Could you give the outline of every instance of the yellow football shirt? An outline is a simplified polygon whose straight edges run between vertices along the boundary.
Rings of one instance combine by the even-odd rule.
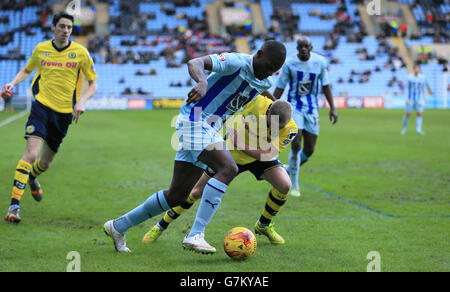
[[[274,102],[270,99],[260,95],[250,102],[240,111],[235,113],[231,124],[238,132],[241,139],[245,139],[246,144],[255,149],[268,149],[269,143],[273,144],[275,143],[278,145],[274,145],[278,151],[278,154],[288,146],[292,141],[298,132],[297,126],[293,119],[291,118],[287,125],[283,128],[274,136],[270,134],[270,129],[267,125],[267,112],[270,106]],[[244,165],[255,161],[257,160],[244,152],[238,149],[231,144],[231,139],[226,139],[227,146],[231,153],[237,164]]]
[[[81,93],[82,79],[81,72],[88,81],[96,79],[98,76],[94,69],[93,61],[85,47],[71,40],[65,48],[59,49],[55,47],[52,41],[45,41],[37,45],[26,65],[26,69],[31,72],[39,68],[33,80],[31,88],[35,99],[44,105],[59,113],[73,113],[73,107],[78,100]]]

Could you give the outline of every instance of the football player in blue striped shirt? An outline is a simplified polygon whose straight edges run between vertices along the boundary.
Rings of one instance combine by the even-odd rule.
[[[292,183],[292,187],[290,195],[300,197],[299,182],[298,183],[300,166],[308,160],[313,154],[319,132],[318,96],[320,91],[319,82],[330,107],[329,118],[334,125],[338,120],[338,116],[335,107],[326,67],[326,61],[324,57],[316,53],[312,52],[313,47],[310,39],[303,35],[297,42],[297,46],[298,54],[288,57],[282,69],[282,73],[278,80],[273,96],[278,99],[282,96],[285,87],[289,83],[289,89],[287,97],[288,101],[292,104],[294,111],[292,116],[297,125],[299,130],[297,135],[291,144],[291,148],[287,170],[290,176]],[[301,140],[303,137],[303,150],[301,147]]]
[[[230,183],[237,174],[238,170],[236,163],[228,150],[219,130],[228,118],[262,92],[270,95],[267,91],[273,84],[272,75],[282,67],[286,57],[286,47],[278,41],[266,41],[254,55],[235,53],[212,54],[188,61],[188,68],[190,76],[197,83],[190,91],[180,110],[176,125],[176,131],[180,141],[175,160],[172,181],[168,189],[159,191],[153,194],[142,204],[116,220],[110,220],[104,224],[105,233],[112,237],[117,251],[126,252],[130,250],[126,247],[125,232],[131,227],[137,225],[148,219],[164,212],[185,202],[192,189],[208,166],[217,173],[208,182],[204,189],[201,200],[193,226],[190,232],[183,241],[183,245],[194,251],[204,253],[215,253],[216,249],[207,243],[204,237],[205,229],[219,207],[222,197]],[[205,75],[205,70],[212,71],[209,76]]]
[[[428,85],[425,76],[421,73],[421,69],[419,64],[414,64],[414,73],[409,75],[407,84],[408,94],[406,101],[406,112],[403,121],[403,127],[400,134],[404,135],[406,132],[408,123],[411,112],[415,110],[417,114],[416,119],[416,132],[422,135],[426,134],[422,130],[423,117],[423,113],[426,101],[425,98],[425,90]]]

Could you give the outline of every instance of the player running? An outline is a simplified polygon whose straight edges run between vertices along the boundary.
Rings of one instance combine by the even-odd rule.
[[[406,111],[405,115],[403,119],[403,127],[400,134],[404,135],[406,133],[410,115],[413,109],[417,112],[416,120],[416,132],[421,135],[426,135],[422,130],[423,117],[423,113],[426,101],[425,98],[425,89],[428,85],[425,76],[421,73],[421,69],[419,64],[415,64],[413,74],[408,74],[408,81],[407,85],[408,91],[408,96],[406,102]],[[431,89],[430,92],[431,95]]]
[[[309,37],[301,37],[297,42],[298,55],[288,57],[282,69],[282,74],[278,80],[273,96],[278,99],[282,96],[285,87],[289,83],[288,101],[291,103],[294,109],[293,118],[299,128],[299,133],[292,142],[287,171],[289,174],[293,185],[290,194],[296,197],[300,196],[299,184],[298,180],[299,176],[300,166],[310,158],[314,151],[319,131],[318,94],[319,96],[319,80],[323,91],[330,107],[329,118],[333,125],[337,122],[338,116],[336,111],[326,68],[326,62],[325,58],[318,54],[312,52],[313,47]],[[301,149],[301,142],[302,136],[304,140],[303,149]]]
[[[73,16],[66,13],[62,12],[54,15],[51,27],[55,39],[40,43],[36,46],[30,58],[24,68],[20,70],[11,82],[3,86],[3,92],[11,93],[17,85],[27,79],[35,69],[39,68],[32,83],[32,92],[36,100],[32,102],[32,108],[25,129],[26,149],[16,168],[11,201],[5,220],[12,223],[18,223],[22,220],[19,214],[20,206],[19,204],[28,182],[33,197],[37,202],[42,199],[43,192],[37,177],[49,168],[67,132],[69,126],[73,119],[77,123],[80,116],[84,111],[85,102],[94,95],[97,89],[97,76],[93,66],[93,61],[86,48],[79,44],[70,40],[74,20]],[[84,73],[85,77],[89,84],[87,89],[81,96],[81,73]],[[41,151],[40,159],[37,158]]]
[[[297,127],[292,117],[292,107],[288,102],[280,100],[274,102],[269,98],[259,95],[255,100],[246,105],[242,111],[235,115],[233,124],[234,128],[227,128],[227,134],[226,142],[232,156],[236,162],[239,170],[238,175],[248,170],[259,180],[265,180],[273,186],[269,193],[261,216],[255,225],[255,233],[265,235],[272,244],[284,244],[285,240],[275,231],[272,221],[273,217],[278,213],[286,201],[291,187],[291,181],[281,162],[277,158],[261,161],[262,154],[267,154],[271,152],[266,146],[272,146],[274,149],[273,153],[277,155],[291,143],[298,131]],[[204,189],[210,178],[214,176],[214,170],[207,169],[193,189],[186,202],[167,211],[163,219],[144,235],[142,242],[154,242],[171,223],[190,208],[202,195]],[[279,128],[276,133],[272,133],[268,130],[267,121],[271,121],[273,117],[278,117]],[[268,141],[268,145],[261,145],[252,149],[248,146],[257,144],[257,139]],[[240,138],[239,128],[244,130],[244,139]],[[265,133],[266,137],[258,137],[258,133]],[[188,244],[184,244],[188,248],[192,248]],[[279,145],[273,145],[274,141]],[[207,248],[206,252],[211,251]]]
[[[117,251],[128,252],[129,250],[126,246],[125,233],[129,228],[185,202],[189,194],[207,166],[216,171],[215,175],[209,181],[203,192],[202,198],[192,230],[186,238],[194,246],[211,246],[204,240],[204,230],[214,215],[228,186],[238,172],[238,168],[225,143],[219,132],[227,118],[232,115],[262,92],[267,91],[272,85],[272,75],[279,70],[285,61],[286,50],[283,44],[277,41],[268,41],[253,55],[234,53],[212,54],[188,61],[189,74],[197,83],[190,91],[180,110],[177,120],[176,129],[180,144],[175,158],[173,175],[171,184],[168,189],[159,191],[150,196],[144,203],[117,219],[107,221],[104,225],[105,233],[112,237]],[[205,70],[214,72],[207,77]],[[213,204],[213,209],[206,200]]]

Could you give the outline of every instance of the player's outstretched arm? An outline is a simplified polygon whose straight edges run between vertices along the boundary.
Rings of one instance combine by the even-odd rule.
[[[77,102],[74,107],[74,116],[73,118],[76,124],[77,123],[80,116],[84,113],[85,109],[85,103],[94,95],[97,90],[98,86],[97,81],[95,78],[94,80],[90,80],[88,81],[89,85],[86,91],[80,98]]]
[[[12,93],[13,90],[15,86],[16,86],[28,78],[31,73],[32,72],[28,71],[25,67],[19,71],[13,80],[9,83],[4,85],[2,89],[3,92],[7,92]]]
[[[204,71],[207,70],[212,71],[212,61],[210,56],[205,56],[193,59],[188,62],[188,69],[189,73],[193,80],[198,83],[189,91],[188,95],[187,104],[193,103],[198,101],[206,95],[207,88],[208,84],[207,83],[207,76]]]
[[[327,85],[322,87],[326,98],[330,106],[330,112],[329,114],[330,120],[334,125],[338,120],[338,115],[336,111],[330,85]]]

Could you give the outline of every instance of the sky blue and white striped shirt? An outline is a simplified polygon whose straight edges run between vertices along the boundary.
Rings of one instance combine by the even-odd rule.
[[[297,55],[289,56],[282,68],[281,76],[279,78],[276,87],[279,88],[284,89],[289,82],[288,100],[292,105],[294,109],[311,114],[318,114],[318,96],[320,92],[319,83],[319,79],[321,82],[321,86],[325,86],[329,84],[328,74],[326,68],[327,63],[325,58],[317,53],[311,52],[310,60],[304,62],[299,59]]]
[[[214,54],[210,56],[212,60],[212,73],[207,77],[208,86],[206,95],[195,104],[186,105],[186,99],[180,109],[180,114],[190,121],[206,120],[212,116],[217,116],[224,124],[228,116],[232,115],[259,94],[268,89],[272,86],[273,82],[272,76],[262,80],[257,79],[254,74],[253,67],[253,55],[234,53],[224,53],[220,55]]]
[[[408,82],[407,86],[408,92],[408,99],[410,102],[414,102],[423,103],[425,98],[425,89],[427,85],[427,82],[424,75],[420,74],[416,76],[414,74],[410,74],[409,76],[408,74]]]

